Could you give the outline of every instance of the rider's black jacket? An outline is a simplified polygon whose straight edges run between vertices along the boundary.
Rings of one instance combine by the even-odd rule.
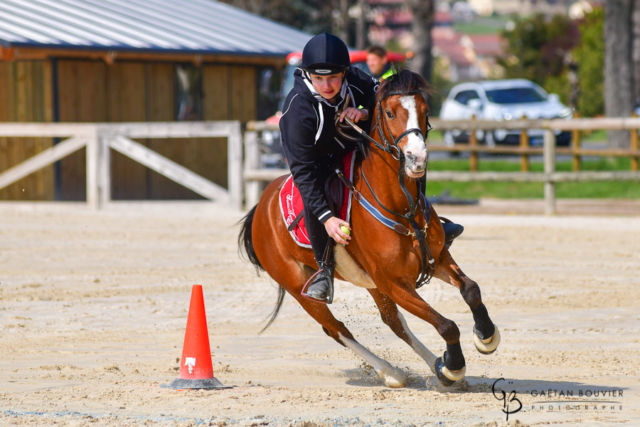
[[[286,98],[280,123],[281,137],[285,155],[292,173],[294,181],[300,192],[304,203],[317,217],[323,223],[332,216],[325,198],[323,189],[324,181],[330,172],[333,162],[346,153],[356,148],[355,143],[340,139],[335,129],[334,120],[337,111],[343,109],[344,98],[349,95],[351,107],[364,107],[369,113],[369,120],[357,122],[361,128],[368,132],[375,105],[375,94],[379,82],[359,69],[351,67],[348,71],[336,105],[332,105],[318,94],[314,90],[304,71],[297,69],[294,74],[294,87]]]

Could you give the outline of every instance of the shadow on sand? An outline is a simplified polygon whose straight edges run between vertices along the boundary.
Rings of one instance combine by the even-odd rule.
[[[617,387],[566,381],[555,381],[524,379],[506,379],[469,376],[450,387],[442,386],[434,375],[423,375],[405,371],[408,376],[406,388],[415,390],[434,391],[444,393],[485,393],[492,394],[494,383],[496,392],[499,396],[503,390],[507,394],[515,391],[517,395],[523,396],[532,402],[527,403],[568,401],[579,399],[590,402],[620,402],[624,395],[625,387]],[[386,387],[384,383],[372,369],[362,368],[356,368],[343,371],[348,380],[345,384],[361,387]],[[397,389],[388,388],[389,392]]]

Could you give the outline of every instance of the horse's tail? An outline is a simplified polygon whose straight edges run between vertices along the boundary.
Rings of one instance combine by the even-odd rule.
[[[253,247],[252,234],[252,224],[255,212],[258,205],[255,205],[246,216],[239,221],[241,227],[238,239],[238,243],[240,255],[242,256],[242,248],[244,248],[244,252],[249,260],[254,266],[258,275],[260,271],[265,271],[258,258]]]
[[[278,315],[282,305],[286,292],[281,286],[278,286],[278,295],[277,302],[274,308],[270,314],[269,320],[265,327],[261,330],[259,334],[262,334],[266,329],[272,325]]]
[[[264,267],[261,264],[255,252],[252,239],[252,224],[257,205],[240,221],[241,225],[241,229],[238,238],[238,245],[242,256],[242,247],[249,261],[255,266],[257,275],[261,271],[265,271]],[[276,305],[271,313],[267,324],[260,332],[261,335],[268,327],[272,325],[279,313],[286,293],[284,289],[280,286],[278,286],[278,295]]]

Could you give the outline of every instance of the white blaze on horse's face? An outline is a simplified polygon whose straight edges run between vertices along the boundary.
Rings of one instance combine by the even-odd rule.
[[[406,169],[407,175],[413,178],[418,178],[423,176],[426,170],[427,158],[427,152],[426,143],[418,133],[411,133],[407,135],[408,140],[403,150],[406,160]],[[400,96],[400,104],[407,110],[408,114],[407,126],[406,130],[413,129],[420,129],[416,104],[415,96]]]

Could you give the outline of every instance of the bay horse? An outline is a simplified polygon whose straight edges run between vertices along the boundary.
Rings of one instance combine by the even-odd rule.
[[[445,244],[445,236],[440,218],[424,196],[428,155],[426,144],[429,111],[426,99],[431,87],[421,76],[408,70],[403,70],[382,82],[376,95],[376,107],[372,115],[372,129],[368,145],[356,162],[353,183],[345,179],[354,195],[351,217],[351,241],[347,246],[335,245],[336,278],[367,289],[378,306],[382,320],[423,359],[442,384],[448,386],[464,378],[466,367],[460,344],[460,332],[456,324],[435,311],[417,292],[417,287],[435,277],[458,288],[462,297],[471,310],[474,321],[473,336],[476,349],[485,355],[495,351],[500,341],[499,331],[492,322],[482,301],[478,284],[465,275],[453,259]],[[279,205],[279,192],[288,175],[273,181],[267,186],[258,203],[242,220],[238,241],[257,271],[266,271],[279,285],[277,304],[265,329],[274,322],[287,291],[320,324],[326,334],[361,357],[372,366],[388,387],[405,387],[407,374],[372,353],[358,342],[344,324],[335,318],[327,305],[305,298],[301,294],[304,285],[318,268],[312,250],[298,246],[291,237],[283,220]],[[430,323],[445,341],[447,348],[442,357],[437,357],[412,334],[397,306]],[[372,209],[385,218],[377,219],[370,213]]]

